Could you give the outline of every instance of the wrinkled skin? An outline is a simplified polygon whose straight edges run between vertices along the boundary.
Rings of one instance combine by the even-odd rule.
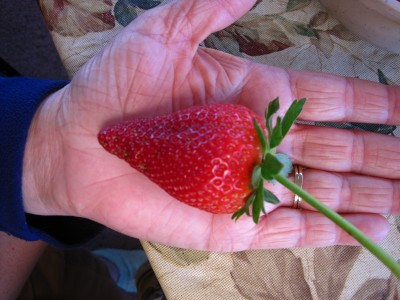
[[[44,215],[69,215],[89,218],[121,232],[138,238],[186,248],[221,251],[299,246],[320,246],[355,243],[349,236],[303,202],[301,210],[292,209],[293,194],[278,185],[270,187],[282,200],[281,206],[268,205],[269,214],[262,217],[257,226],[246,215],[235,224],[228,215],[215,215],[193,208],[175,200],[123,161],[105,151],[97,142],[96,135],[104,125],[130,118],[164,114],[194,105],[218,102],[231,102],[246,105],[262,116],[265,108],[272,99],[279,95],[283,112],[294,98],[308,97],[308,101],[300,117],[304,120],[370,122],[400,125],[400,88],[319,73],[292,71],[258,64],[214,50],[198,48],[198,44],[208,35],[229,25],[249,10],[256,1],[250,0],[179,0],[148,11],[129,25],[99,54],[82,67],[68,86],[48,97],[37,113],[31,127],[24,162],[24,205],[27,212]],[[344,216],[374,239],[383,239],[389,228],[386,220],[380,213],[400,213],[400,143],[398,138],[368,133],[296,125],[278,150],[290,156],[293,162],[308,167],[304,172],[304,188]]]

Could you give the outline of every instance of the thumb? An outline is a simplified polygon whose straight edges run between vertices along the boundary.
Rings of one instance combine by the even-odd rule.
[[[190,40],[195,47],[209,35],[230,25],[250,10],[253,5],[255,4],[256,0],[176,0],[153,9],[142,15],[143,17],[141,25],[135,22],[135,31],[142,30],[153,36],[161,36],[170,41],[175,42],[184,39],[186,41]]]

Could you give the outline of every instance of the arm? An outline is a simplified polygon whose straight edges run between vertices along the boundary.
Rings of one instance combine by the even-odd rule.
[[[5,300],[12,299],[16,299],[39,258],[46,246],[45,242],[28,242],[2,232],[0,232],[0,279],[0,294]]]
[[[11,78],[0,78],[0,106],[1,110],[0,125],[0,135],[1,139],[0,156],[0,230],[28,241],[43,240],[59,246],[66,244],[73,244],[81,242],[97,233],[100,226],[86,220],[69,217],[41,217],[33,215],[25,214],[26,207],[23,203],[23,191],[26,193],[32,186],[26,183],[23,179],[22,173],[33,173],[38,172],[44,168],[36,168],[38,161],[42,162],[47,159],[48,153],[38,155],[34,146],[25,143],[35,135],[35,115],[43,101],[49,94],[64,87],[68,82],[64,81],[54,81],[29,78],[15,77]],[[27,151],[31,164],[26,165],[24,158]],[[51,122],[45,124],[46,129],[51,127]],[[83,226],[85,234],[82,234],[82,230],[76,230]],[[51,180],[47,173],[47,181]],[[23,182],[27,186],[23,189]],[[46,144],[42,139],[41,144]]]

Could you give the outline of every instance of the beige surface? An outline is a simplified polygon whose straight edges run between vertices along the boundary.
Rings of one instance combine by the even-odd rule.
[[[320,0],[335,17],[343,23],[349,29],[365,39],[376,45],[394,52],[400,55],[400,1],[394,0],[354,0],[350,1],[344,0]]]
[[[229,254],[221,254],[184,250],[153,244],[143,241],[143,245],[168,299],[322,299],[399,299],[400,284],[381,263],[360,247],[350,247],[338,246],[319,249],[292,249],[251,251]],[[391,84],[400,84],[400,56],[378,48],[354,36],[328,14],[318,1],[304,0],[261,0],[255,8],[234,25],[209,37],[202,46],[215,48],[262,63],[297,69],[316,70],[377,81],[379,68]],[[96,7],[106,18],[93,17],[100,12],[91,10],[92,6],[74,5],[67,1],[69,19],[77,22],[47,19],[54,42],[71,77],[81,65],[100,50],[114,36],[124,27],[119,22],[121,16],[114,19],[117,0],[111,4]],[[400,260],[400,218],[388,217],[392,226],[389,237],[380,245],[396,258]],[[44,15],[48,15],[52,2],[41,0]],[[130,15],[139,14],[144,10],[131,6]],[[79,22],[83,17],[92,22]]]
[[[165,291],[167,299],[251,299],[255,300],[262,299],[330,299],[372,299],[398,299],[400,288],[399,281],[393,277],[381,263],[367,251],[360,247],[337,246],[315,249],[291,249],[246,251],[238,253],[221,254],[178,249],[144,242],[143,246]],[[399,251],[400,247],[400,234],[394,226],[389,236],[381,245],[386,251],[400,259]]]

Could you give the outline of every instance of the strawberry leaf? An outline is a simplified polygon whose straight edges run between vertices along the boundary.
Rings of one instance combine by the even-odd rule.
[[[252,206],[256,198],[256,192],[253,192],[246,202],[246,203],[244,207],[246,215],[250,216],[250,206]]]
[[[277,204],[281,203],[280,202],[279,198],[274,194],[270,191],[266,189],[264,189],[264,201],[268,203]]]
[[[252,208],[252,216],[254,223],[258,224],[259,219],[261,212],[261,211],[265,211],[264,206],[264,193],[263,180],[260,180],[258,186],[257,190],[255,194],[255,199]]]
[[[253,189],[256,189],[258,185],[258,182],[262,179],[261,174],[261,167],[260,165],[256,165],[253,170],[251,181],[251,187],[252,185]]]
[[[281,130],[282,136],[282,138],[287,134],[290,128],[300,114],[303,108],[304,104],[306,100],[307,99],[303,98],[299,100],[294,100],[284,116],[282,120]]]
[[[256,191],[254,191],[247,199],[245,205],[241,208],[235,212],[233,214],[231,218],[233,220],[237,221],[241,216],[245,214],[249,216],[250,216],[250,208],[253,204],[256,198]],[[256,184],[256,189],[258,186],[258,184]]]
[[[264,157],[266,153],[269,149],[269,147],[268,142],[262,129],[258,123],[256,119],[253,120],[254,127],[256,131],[258,138],[260,142],[261,147],[263,156]]]
[[[238,210],[232,215],[231,219],[236,221],[245,213],[245,209],[243,206],[242,208]]]
[[[264,179],[269,180],[273,180],[275,175],[279,174],[281,170],[282,170],[284,166],[279,160],[276,156],[268,152],[262,164],[261,169],[261,174]]]
[[[268,107],[265,112],[266,124],[268,131],[270,137],[272,133],[272,127],[273,129],[272,122],[272,118],[275,113],[279,110],[279,96],[269,103]]]
[[[274,178],[277,176],[287,177],[292,170],[292,164],[288,156],[281,154],[276,154],[276,147],[278,147],[299,115],[305,103],[305,99],[294,100],[283,118],[279,116],[276,119],[275,126],[272,125],[273,118],[279,109],[279,97],[269,103],[268,107],[265,111],[266,125],[268,132],[268,137],[265,136],[264,132],[255,118],[253,121],[253,125],[261,145],[262,155],[262,160],[261,164],[254,167],[250,183],[253,190],[252,194],[248,197],[244,206],[233,214],[232,219],[236,220],[244,214],[252,217],[254,222],[258,223],[261,212],[266,213],[264,203],[278,204],[280,202],[277,196],[270,191],[264,188],[264,179],[274,184],[277,180]]]
[[[270,137],[270,148],[272,149],[277,147],[281,142],[283,138],[282,129],[282,125],[281,127],[282,121],[281,117],[277,117],[276,123],[274,129],[273,127],[272,133]]]

